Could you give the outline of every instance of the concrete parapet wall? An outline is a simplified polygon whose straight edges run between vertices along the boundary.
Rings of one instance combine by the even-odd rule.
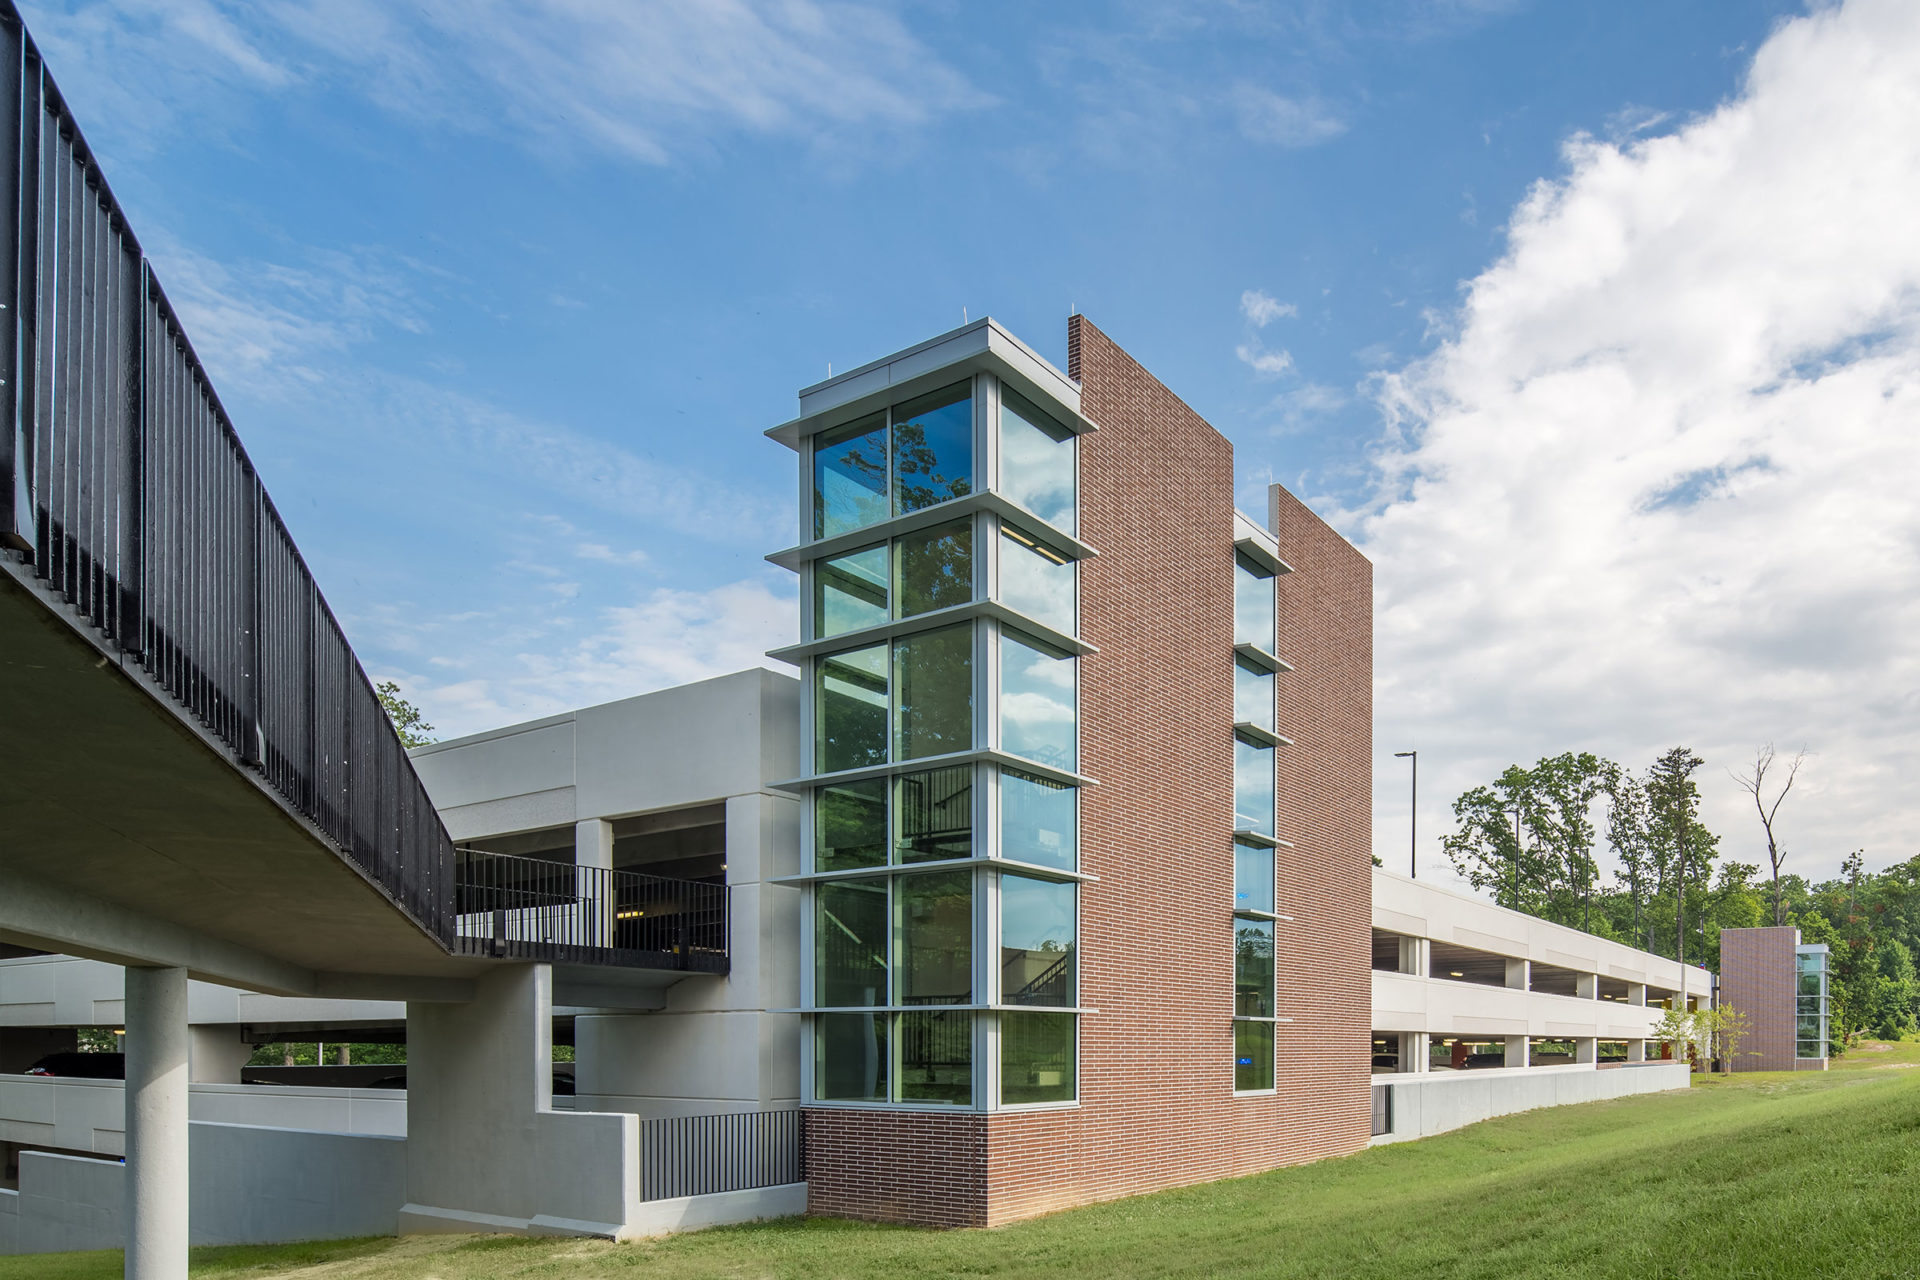
[[[1385,1075],[1375,1077],[1374,1084],[1392,1088],[1393,1132],[1373,1139],[1375,1145],[1430,1136],[1499,1116],[1535,1109],[1688,1088],[1689,1068],[1682,1063],[1652,1063],[1602,1070],[1585,1065]]]
[[[405,1188],[406,1143],[403,1138],[195,1122],[191,1127],[190,1238],[194,1245],[275,1243],[294,1240],[347,1238],[395,1233]],[[125,1241],[125,1166],[119,1162],[28,1151],[20,1156],[20,1190],[0,1193],[0,1255],[120,1248]]]
[[[407,1129],[407,1096],[402,1090],[196,1084],[189,1091],[190,1114],[194,1122],[319,1131],[355,1135],[405,1136]],[[19,1076],[0,1078],[0,1140],[117,1157],[124,1155],[124,1085],[119,1081]]]

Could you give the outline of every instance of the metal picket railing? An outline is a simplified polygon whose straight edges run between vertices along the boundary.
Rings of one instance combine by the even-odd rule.
[[[563,962],[584,961],[721,973],[727,972],[728,889],[726,885],[462,848],[455,853],[455,929],[459,950],[469,954]]]
[[[640,1121],[639,1167],[641,1199],[650,1201],[778,1186],[805,1181],[804,1114],[797,1109],[650,1119]]]

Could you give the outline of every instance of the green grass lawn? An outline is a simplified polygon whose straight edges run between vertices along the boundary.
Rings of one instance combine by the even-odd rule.
[[[1850,1053],[1832,1072],[1700,1078],[1686,1091],[1534,1112],[1319,1164],[1087,1208],[990,1231],[935,1232],[803,1219],[700,1233],[633,1245],[488,1237],[428,1237],[286,1247],[195,1250],[194,1277],[267,1276],[325,1280],[469,1280],[530,1277],[869,1277],[1089,1275],[1103,1277],[1472,1277],[1476,1280],[1606,1277],[1920,1277],[1920,1042]],[[108,1280],[121,1274],[118,1253],[0,1259],[0,1280]]]

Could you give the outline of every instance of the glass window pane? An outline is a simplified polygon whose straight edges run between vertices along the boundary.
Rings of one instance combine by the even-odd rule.
[[[823,787],[815,792],[816,871],[836,871],[886,864],[887,819],[885,779],[869,779]]]
[[[1251,667],[1236,659],[1235,666],[1235,722],[1252,724],[1272,732],[1275,726],[1275,686],[1273,673]]]
[[[971,384],[963,382],[893,408],[893,434],[894,514],[902,514],[970,494],[973,461]]]
[[[813,438],[814,538],[831,537],[866,526],[887,517],[887,476],[885,414],[876,414]]]
[[[1077,789],[1012,771],[1002,771],[1000,787],[1001,832],[1001,856],[1008,859],[1067,870],[1075,869],[1077,849]]]
[[[1235,576],[1235,643],[1249,643],[1269,652],[1274,652],[1276,641],[1274,578],[1245,557],[1236,555]]]
[[[1076,887],[1069,883],[1059,883],[1005,874],[1000,878],[1001,936],[1001,1002],[1008,1004],[1071,1007],[1076,999]]]
[[[969,1105],[971,1100],[972,1013],[961,1011],[906,1012],[899,1015],[899,1101],[934,1102]]]
[[[1274,1086],[1274,1023],[1235,1021],[1234,1026],[1235,1081],[1234,1086],[1237,1091],[1264,1090]]]
[[[948,858],[964,858],[972,855],[972,787],[974,770],[972,765],[960,765],[897,777],[895,781],[896,813],[896,861],[906,863]]]
[[[884,1102],[888,1100],[888,1017],[884,1014],[838,1013],[815,1015],[815,1095],[819,1100]]]
[[[1235,862],[1235,909],[1269,912],[1274,910],[1275,859],[1273,849],[1236,842],[1234,846]]]
[[[905,1005],[972,1003],[971,945],[973,933],[972,904],[972,872],[963,870],[903,876],[896,881],[898,967],[895,1002]]]
[[[816,664],[818,734],[815,767],[821,773],[886,763],[887,755],[888,688],[886,646],[880,645],[821,657]]]
[[[888,621],[888,550],[884,545],[818,562],[813,566],[815,638],[824,638]]]
[[[1269,921],[1235,919],[1235,1014],[1249,1017],[1270,1017],[1274,1015],[1274,923]]]
[[[1003,1105],[1072,1101],[1075,1096],[1076,1054],[1076,1015],[1057,1013],[1008,1012],[1000,1014],[1001,1070],[1001,1101]]]
[[[972,531],[970,524],[963,521],[900,537],[895,543],[898,560],[898,615],[903,618],[972,601],[973,593]]]
[[[1274,834],[1274,797],[1275,777],[1273,748],[1253,745],[1236,738],[1234,743],[1235,763],[1235,828],[1269,836]]]
[[[824,882],[816,887],[815,941],[817,961],[815,1003],[823,1007],[877,1006],[887,1004],[887,882],[883,879]]]
[[[1008,632],[1002,634],[1000,645],[1001,671],[1000,710],[1001,747],[1006,752],[1058,768],[1072,771],[1076,766],[1077,752],[1076,673],[1073,659],[1058,657],[1027,644]]]
[[[998,599],[1008,607],[1068,635],[1074,634],[1077,626],[1075,564],[1010,528],[1003,528],[998,589]]]
[[[1075,532],[1075,504],[1076,498],[1074,436],[1004,383],[1001,389],[999,487],[1004,496],[1068,534]]]
[[[965,624],[902,637],[894,642],[894,662],[897,693],[895,731],[896,760],[908,760],[971,749],[973,745],[972,688],[971,666],[973,630]]]

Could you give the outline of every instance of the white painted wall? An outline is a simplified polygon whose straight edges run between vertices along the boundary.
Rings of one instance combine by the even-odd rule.
[[[124,969],[117,965],[65,956],[40,956],[0,960],[0,1027],[64,1026],[69,1027],[121,1026],[124,1021]],[[396,1001],[331,1000],[268,996],[196,980],[189,986],[189,1021],[195,1025],[397,1023],[404,1018],[404,1003]]]
[[[1686,1089],[1689,1085],[1689,1069],[1681,1063],[1653,1063],[1602,1069],[1577,1065],[1375,1076],[1373,1086],[1393,1089],[1393,1133],[1372,1139],[1375,1145],[1429,1136],[1495,1117],[1544,1107],[1573,1104],[1644,1093]]]

